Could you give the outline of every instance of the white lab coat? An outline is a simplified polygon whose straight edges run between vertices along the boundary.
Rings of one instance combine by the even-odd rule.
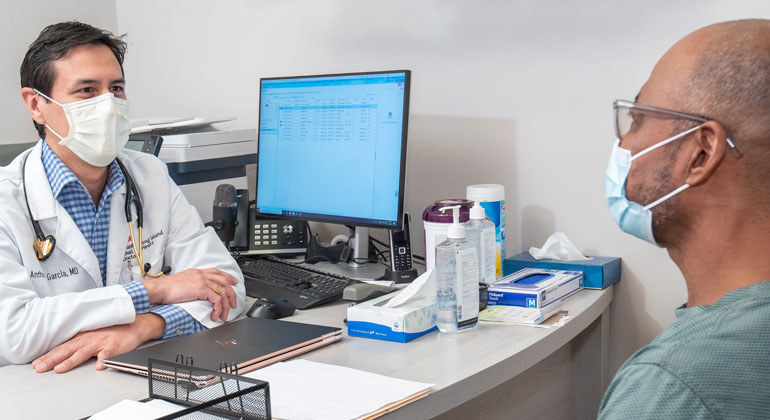
[[[120,284],[141,279],[130,242],[124,209],[126,185],[121,186],[111,197],[110,228],[107,254],[106,287],[102,283],[98,260],[72,218],[54,197],[41,160],[41,141],[35,146],[21,154],[8,166],[0,169],[0,365],[28,363],[82,331],[134,322],[136,314],[131,298]],[[190,268],[216,267],[240,280],[234,288],[237,295],[238,308],[230,311],[228,320],[232,320],[243,311],[245,292],[242,273],[213,230],[204,227],[196,210],[185,198],[178,187],[169,177],[166,166],[154,156],[125,149],[118,155],[134,180],[143,203],[144,225],[143,231],[144,261],[152,264],[152,274],[168,264],[174,273]],[[21,176],[23,160],[29,154],[25,175],[30,209],[46,235],[55,235],[55,250],[46,261],[38,261],[32,246],[35,236],[25,202]],[[194,301],[178,304],[208,329],[221,324],[210,320],[212,305],[207,301]]]

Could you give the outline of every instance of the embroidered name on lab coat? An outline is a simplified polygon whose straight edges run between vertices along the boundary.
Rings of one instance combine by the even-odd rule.
[[[148,238],[144,238],[142,242],[142,250],[145,250],[154,245],[154,240],[161,236],[165,234],[162,230],[153,234]],[[136,258],[130,236],[129,236],[127,244],[125,250],[123,260],[124,263]]]
[[[66,270],[68,271],[63,270],[53,273],[44,273],[41,271],[30,271],[30,279],[40,279],[45,278],[49,281],[69,277],[70,275],[75,276],[79,274],[79,270],[77,266],[73,266]]]

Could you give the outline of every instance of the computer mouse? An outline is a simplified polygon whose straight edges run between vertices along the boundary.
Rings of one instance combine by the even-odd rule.
[[[296,309],[295,305],[283,299],[269,298],[258,298],[247,312],[246,315],[250,317],[269,319],[281,319],[292,315]]]
[[[397,288],[373,284],[365,283],[356,283],[346,287],[343,291],[343,300],[355,302],[360,302],[375,298],[398,290]]]

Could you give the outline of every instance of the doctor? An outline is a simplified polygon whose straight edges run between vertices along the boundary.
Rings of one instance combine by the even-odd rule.
[[[104,359],[126,352],[151,339],[175,337],[214,327],[241,314],[245,296],[243,277],[238,267],[212,229],[204,228],[199,216],[169,177],[165,165],[154,156],[124,149],[130,130],[122,65],[126,44],[111,33],[76,21],[47,26],[30,46],[21,65],[21,95],[42,140],[0,171],[0,268],[0,364],[32,362],[34,370],[65,372],[96,356],[96,369],[104,369]]]

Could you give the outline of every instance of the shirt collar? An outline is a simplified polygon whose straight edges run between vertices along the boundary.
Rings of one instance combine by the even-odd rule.
[[[770,299],[770,281],[764,281],[752,285],[733,290],[729,292],[716,302],[710,305],[704,305],[691,307],[687,307],[686,303],[676,309],[675,313],[678,319],[694,314],[719,308],[728,306],[742,300],[755,298],[765,300]]]
[[[57,200],[64,187],[72,183],[75,183],[81,186],[83,190],[88,191],[85,187],[69,168],[67,167],[44,140],[42,146],[41,159],[54,196]],[[125,177],[116,162],[114,160],[109,166],[108,179],[105,188],[105,192],[112,193],[118,189],[125,181]]]

